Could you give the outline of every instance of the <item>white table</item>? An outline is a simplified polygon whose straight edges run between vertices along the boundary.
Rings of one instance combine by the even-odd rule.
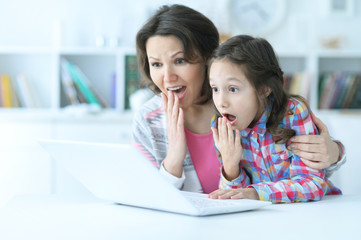
[[[50,195],[17,196],[0,210],[0,240],[21,239],[47,240],[62,239],[103,239],[107,240],[114,239],[222,239],[326,239],[361,239],[361,195],[327,196],[321,201],[317,202],[271,205],[261,209],[246,212],[204,217],[194,217],[115,204],[90,197],[79,198]]]

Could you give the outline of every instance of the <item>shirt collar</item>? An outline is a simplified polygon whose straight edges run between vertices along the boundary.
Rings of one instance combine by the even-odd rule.
[[[267,129],[266,125],[270,111],[271,111],[271,105],[268,105],[266,109],[260,118],[255,125],[251,128],[247,128],[241,131],[241,136],[244,137],[248,137],[251,132],[253,136],[255,133],[262,136],[266,133]]]

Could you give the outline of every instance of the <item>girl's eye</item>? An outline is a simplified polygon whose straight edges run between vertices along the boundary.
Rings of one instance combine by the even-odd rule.
[[[153,63],[151,63],[151,66],[157,68],[161,66],[161,63],[157,62]]]
[[[176,63],[181,64],[186,62],[187,61],[183,58],[177,58],[176,61]]]
[[[212,87],[212,91],[214,92],[218,92],[220,90],[216,87]]]
[[[232,92],[237,92],[238,90],[239,89],[235,87],[231,87],[228,89]]]

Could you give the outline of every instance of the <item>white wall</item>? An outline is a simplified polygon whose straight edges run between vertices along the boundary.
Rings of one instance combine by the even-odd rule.
[[[142,0],[123,1],[119,0],[36,0],[29,1],[23,0],[0,0],[0,14],[2,21],[0,21],[0,45],[51,45],[54,23],[60,20],[61,24],[63,45],[94,45],[96,36],[103,35],[111,38],[120,36],[122,45],[134,45],[134,39],[136,31],[150,14],[162,4],[173,3],[181,3],[197,9],[212,19],[221,32],[230,32],[230,17],[227,11],[228,0],[190,0],[176,1],[154,0],[150,1]],[[344,39],[345,48],[360,49],[361,35],[358,29],[361,24],[361,1],[354,0],[354,17],[335,17],[327,14],[328,0],[315,1],[311,0],[287,0],[287,6],[288,12],[283,24],[272,33],[265,36],[277,47],[294,49],[294,47],[318,47],[320,38],[340,36]],[[232,33],[240,33],[235,28]]]

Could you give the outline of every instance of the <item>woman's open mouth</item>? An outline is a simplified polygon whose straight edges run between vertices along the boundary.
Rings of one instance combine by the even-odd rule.
[[[175,87],[168,87],[167,90],[170,91],[174,92],[177,96],[179,100],[183,99],[185,95],[186,91],[186,86],[177,86]]]
[[[227,120],[228,121],[229,121],[232,126],[236,121],[237,119],[237,117],[231,114],[225,113],[226,114],[222,114],[224,118],[225,117]]]

